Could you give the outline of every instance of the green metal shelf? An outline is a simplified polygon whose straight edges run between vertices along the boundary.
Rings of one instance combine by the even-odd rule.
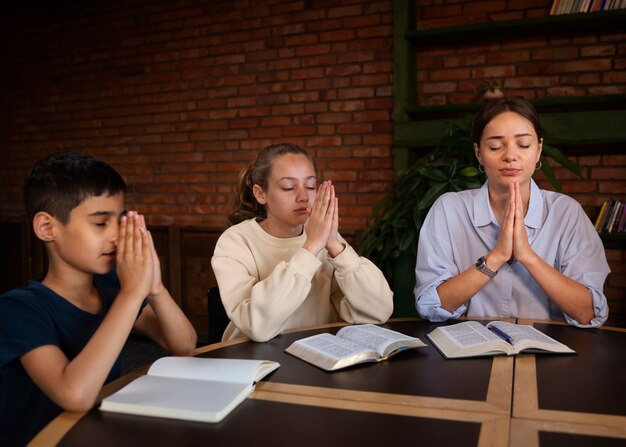
[[[613,10],[600,12],[571,14],[502,21],[496,21],[459,26],[408,31],[405,36],[410,42],[417,46],[430,46],[442,44],[473,42],[479,40],[484,41],[517,38],[526,38],[534,33],[543,36],[548,35],[571,34],[573,30],[577,33],[601,31],[603,33],[614,30],[618,32],[623,32],[626,19],[626,10]]]
[[[626,108],[626,94],[615,94],[613,95],[581,96],[553,97],[548,97],[532,100],[533,105],[540,111],[544,109],[563,108],[607,109],[612,108]],[[428,115],[432,117],[434,115],[461,115],[465,113],[475,113],[480,107],[482,103],[465,103],[463,104],[455,104],[422,106],[412,105],[405,108],[407,113],[411,115]]]

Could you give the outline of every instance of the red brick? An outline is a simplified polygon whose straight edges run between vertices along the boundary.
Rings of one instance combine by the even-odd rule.
[[[533,60],[547,60],[552,61],[577,59],[579,55],[579,51],[578,47],[572,46],[567,47],[545,48],[533,49],[532,54]]]

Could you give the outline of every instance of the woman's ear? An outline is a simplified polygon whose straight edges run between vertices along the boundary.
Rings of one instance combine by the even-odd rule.
[[[483,164],[481,160],[480,151],[478,144],[475,143],[473,144],[475,155],[480,164]]]
[[[33,229],[35,234],[38,238],[44,242],[49,242],[54,240],[55,236],[54,227],[57,223],[56,219],[53,218],[49,213],[45,212],[38,212],[33,219]]]
[[[540,155],[541,157],[543,142],[543,138],[541,138],[539,139],[538,148],[537,161],[539,161]]]
[[[267,201],[265,193],[261,187],[257,184],[254,184],[252,190],[253,194],[259,204],[264,205],[268,202]]]

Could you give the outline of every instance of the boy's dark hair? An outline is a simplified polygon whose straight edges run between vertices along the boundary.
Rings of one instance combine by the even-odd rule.
[[[119,173],[107,163],[91,155],[73,152],[62,152],[49,155],[37,162],[25,178],[23,186],[23,192],[26,211],[28,217],[31,221],[37,213],[43,211],[48,213],[64,224],[68,222],[70,213],[73,209],[86,199],[93,196],[100,196],[104,194],[108,196],[126,192],[126,185]]]

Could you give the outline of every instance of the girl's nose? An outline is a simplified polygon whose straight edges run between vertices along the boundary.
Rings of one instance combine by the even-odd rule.
[[[298,187],[297,190],[297,201],[301,202],[305,202],[308,201],[308,195],[305,187]]]

